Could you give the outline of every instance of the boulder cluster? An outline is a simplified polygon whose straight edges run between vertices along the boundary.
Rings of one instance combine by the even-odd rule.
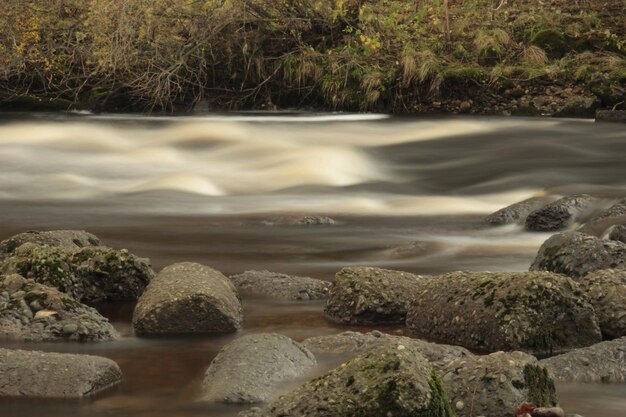
[[[387,334],[376,330],[365,333],[351,331],[297,341],[274,333],[246,334],[225,345],[207,368],[198,395],[198,402],[248,404],[241,417],[290,416],[332,417],[365,416],[497,417],[522,416],[564,416],[556,397],[555,381],[626,382],[626,242],[611,238],[624,220],[625,200],[609,202],[587,195],[535,197],[498,211],[485,219],[492,225],[517,223],[532,231],[559,231],[544,242],[528,272],[453,272],[435,276],[424,276],[373,267],[346,267],[337,272],[334,283],[267,271],[249,271],[229,277],[208,266],[186,261],[168,266],[155,275],[147,259],[103,245],[98,237],[83,231],[26,232],[0,242],[0,340],[39,341],[67,340],[85,342],[111,341],[119,337],[113,326],[90,305],[104,301],[137,300],[131,325],[136,336],[235,333],[243,328],[242,296],[302,302],[325,299],[325,317],[337,326],[402,326],[410,337]],[[80,398],[100,392],[122,381],[121,369],[114,361],[99,357],[0,349],[0,377],[14,382],[0,386],[0,397]]]

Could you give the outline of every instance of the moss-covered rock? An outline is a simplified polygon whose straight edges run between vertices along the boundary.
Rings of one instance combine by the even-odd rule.
[[[90,246],[97,246],[101,245],[100,239],[96,236],[85,231],[75,230],[55,230],[53,231],[29,231],[15,235],[1,242],[0,243],[0,261],[7,257],[23,244],[28,243],[32,243],[40,245],[45,245],[53,247],[60,247],[68,249],[77,249]]]
[[[602,269],[626,269],[626,244],[619,241],[605,240],[589,235],[578,232],[562,232],[554,235],[545,241],[539,249],[536,257],[530,268],[531,271],[550,271],[564,274],[575,279],[579,279],[590,272]]]
[[[12,274],[4,277],[0,277],[0,339],[35,341],[71,340],[80,341],[102,341],[116,339],[118,334],[110,323],[94,309],[81,304],[68,295],[60,292],[54,288],[40,284],[16,274]]]
[[[37,282],[54,287],[70,295],[79,301],[90,302],[137,299],[154,275],[148,260],[131,254],[125,249],[119,250],[103,247],[68,248],[61,246],[51,246],[25,243],[13,251],[4,261],[0,267],[0,271],[7,273],[17,273]]]
[[[415,347],[392,343],[356,357],[326,374],[309,382],[298,389],[282,397],[275,402],[261,409],[252,410],[242,415],[249,417],[307,416],[326,417],[379,417],[383,416],[406,417],[451,417],[455,415],[452,409],[442,382],[437,373]]]
[[[599,321],[601,331],[604,338],[609,339],[626,336],[626,270],[618,270],[609,269],[591,272],[581,279],[579,283],[581,287],[585,292],[590,302],[594,308]]]
[[[330,290],[325,309],[326,317],[335,322],[346,324],[366,325],[371,324],[404,324],[408,304],[412,294],[419,288],[420,284],[428,278],[401,271],[396,271],[370,267],[354,267],[352,268],[344,268],[336,274],[334,286]]]
[[[569,278],[558,274],[541,272],[527,273],[474,273],[456,272],[435,277],[423,285],[421,289],[413,295],[406,321],[407,327],[417,335],[484,351],[511,350],[521,350],[541,355],[548,355],[578,347],[588,346],[601,340],[598,322],[593,309],[577,284]]]
[[[515,417],[515,407],[525,401],[537,406],[553,406],[557,404],[554,382],[543,367],[539,366],[536,357],[520,352],[507,353],[503,352],[498,352],[483,356],[476,356],[455,360],[447,364],[447,370],[441,373],[449,397],[459,417],[483,416],[488,417]]]
[[[610,240],[618,241],[626,244],[626,223],[624,224],[620,224],[613,227],[608,236]]]
[[[538,46],[547,52],[551,57],[558,58],[562,57],[569,50],[567,38],[564,32],[560,28],[552,27],[542,27],[534,30],[530,40],[531,44]]]

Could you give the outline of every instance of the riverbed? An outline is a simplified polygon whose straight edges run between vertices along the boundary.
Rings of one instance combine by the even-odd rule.
[[[525,232],[520,226],[488,227],[482,220],[485,215],[514,202],[548,192],[592,192],[610,196],[624,195],[626,184],[626,131],[623,125],[595,123],[591,120],[471,117],[395,118],[378,115],[275,113],[269,114],[246,114],[161,117],[77,114],[0,114],[0,240],[26,230],[85,229],[99,236],[108,246],[128,248],[133,253],[151,258],[155,271],[173,262],[196,260],[230,275],[255,268],[332,280],[335,272],[344,266],[365,265],[429,274],[453,271],[526,271],[540,245],[550,234]],[[111,393],[83,402],[0,401],[0,417],[42,416],[235,416],[240,406],[215,406],[194,402],[205,370],[222,345],[243,334],[272,331],[298,339],[359,328],[339,326],[324,320],[322,302],[283,302],[244,298],[244,330],[236,335],[136,339],[130,329],[132,302],[97,306],[122,334],[121,341],[93,344],[54,343],[32,344],[0,342],[0,346],[103,355],[119,362],[125,381]],[[562,407],[588,417],[622,417],[626,408],[626,385],[564,384],[558,387]],[[378,329],[403,335],[402,326]],[[304,216],[320,220],[318,224],[302,224]],[[332,366],[322,358],[321,366]]]

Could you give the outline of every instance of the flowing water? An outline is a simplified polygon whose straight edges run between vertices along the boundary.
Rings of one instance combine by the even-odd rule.
[[[349,265],[369,265],[427,274],[458,270],[525,271],[548,234],[524,232],[519,226],[487,227],[482,221],[483,216],[513,202],[544,193],[592,192],[610,197],[626,196],[626,131],[623,124],[597,124],[587,120],[500,118],[391,118],[375,115],[277,114],[270,115],[251,114],[180,117],[99,116],[78,114],[5,114],[0,117],[0,240],[26,230],[76,228],[93,232],[110,246],[124,247],[141,256],[151,257],[155,270],[176,261],[197,261],[230,274],[250,269],[265,269],[332,280],[336,270]],[[233,416],[242,408],[194,402],[204,371],[223,344],[242,334],[266,331],[280,332],[296,339],[348,330],[323,320],[323,304],[244,299],[245,329],[237,335],[147,339],[134,338],[129,327],[133,304],[112,304],[99,307],[124,336],[120,341],[97,344],[25,344],[1,342],[1,346],[103,355],[118,361],[126,379],[114,392],[84,402],[0,401],[0,417],[42,416]],[[589,417],[623,417],[626,406],[626,385],[563,384],[559,389],[563,407]],[[337,224],[299,225],[301,216],[330,216]],[[380,329],[402,334],[403,328]],[[322,358],[321,369],[333,365]]]

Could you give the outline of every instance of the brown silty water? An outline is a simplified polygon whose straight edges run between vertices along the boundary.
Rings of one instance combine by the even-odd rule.
[[[141,256],[150,257],[156,270],[176,261],[196,261],[230,274],[250,269],[262,269],[332,280],[335,272],[346,265],[367,265],[430,274],[459,270],[526,271],[538,248],[550,234],[524,232],[519,226],[486,227],[483,216],[515,201],[546,192],[594,192],[615,197],[624,192],[626,173],[626,135],[621,125],[599,125],[588,121],[499,118],[402,119],[375,116],[278,114],[271,116],[247,115],[150,118],[132,116],[6,115],[0,124],[0,205],[0,240],[26,230],[87,229],[112,247],[124,247]],[[244,408],[195,402],[204,372],[223,344],[248,333],[277,332],[298,339],[350,330],[373,330],[335,325],[323,318],[323,302],[285,302],[245,298],[244,330],[234,335],[155,338],[136,338],[130,328],[133,305],[126,303],[97,306],[124,336],[119,341],[94,344],[0,342],[2,347],[94,354],[113,358],[122,368],[125,380],[115,390],[81,402],[0,400],[0,417],[59,416],[233,416]],[[563,384],[558,387],[562,407],[589,417],[622,417],[626,408],[626,385]],[[305,215],[333,217],[334,225],[297,225],[292,221]],[[321,358],[316,374],[335,365],[330,359]],[[377,329],[403,335],[402,326]]]

